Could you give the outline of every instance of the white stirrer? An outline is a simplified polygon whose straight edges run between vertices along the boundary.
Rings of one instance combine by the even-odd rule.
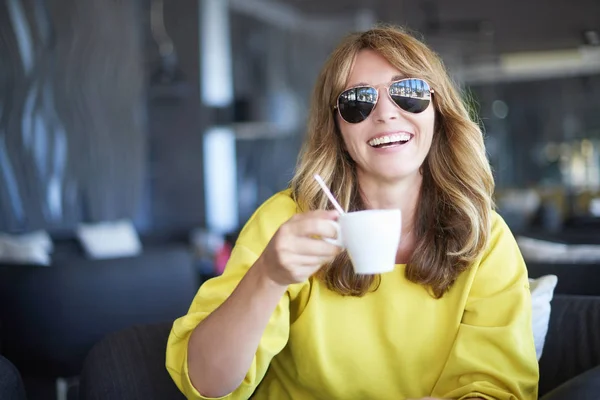
[[[342,208],[336,200],[331,192],[319,174],[315,174],[314,177],[325,193],[334,206],[338,211],[341,214],[345,214],[344,210]]]

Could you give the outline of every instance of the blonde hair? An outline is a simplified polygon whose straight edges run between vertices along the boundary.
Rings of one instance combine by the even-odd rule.
[[[441,298],[450,288],[457,278],[481,253],[487,245],[491,228],[492,196],[494,185],[492,174],[486,155],[482,133],[478,124],[471,120],[469,113],[457,89],[449,77],[439,57],[423,43],[402,29],[389,26],[380,26],[365,32],[352,34],[346,37],[328,59],[318,77],[312,97],[307,135],[298,162],[296,173],[291,183],[293,196],[302,211],[331,208],[328,200],[312,177],[316,173],[320,174],[346,211],[357,211],[365,208],[358,183],[354,163],[344,148],[343,140],[336,124],[334,108],[338,94],[344,90],[355,56],[363,49],[371,49],[379,53],[406,76],[426,79],[435,91],[433,98],[436,115],[432,146],[422,166],[423,182],[413,230],[416,237],[416,248],[406,267],[406,279],[427,287],[435,298]],[[320,270],[317,277],[325,282],[329,288],[343,295],[361,296],[377,288],[380,277],[354,274],[348,255],[344,252]]]

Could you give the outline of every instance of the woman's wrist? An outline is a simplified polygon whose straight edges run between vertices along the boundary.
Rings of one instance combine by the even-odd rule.
[[[271,278],[271,277],[268,273],[268,266],[264,263],[264,259],[260,256],[258,259],[248,272],[253,282],[258,289],[270,292],[276,294],[283,295],[287,289],[288,285],[282,284]]]

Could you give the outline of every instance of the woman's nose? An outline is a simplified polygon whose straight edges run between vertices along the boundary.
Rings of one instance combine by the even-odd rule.
[[[393,102],[385,91],[385,89],[380,89],[378,101],[373,112],[373,116],[377,122],[384,122],[384,121],[397,119],[400,115],[400,111],[397,105]]]

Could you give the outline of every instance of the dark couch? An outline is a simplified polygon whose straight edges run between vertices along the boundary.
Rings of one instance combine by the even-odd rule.
[[[25,389],[19,372],[11,362],[0,355],[0,399],[7,400],[25,400],[26,398]]]
[[[106,335],[136,324],[150,324],[173,319],[186,312],[199,286],[199,277],[188,249],[180,245],[147,246],[139,256],[104,260],[90,260],[78,251],[57,251],[50,267],[0,264],[0,353],[14,364],[23,376],[29,400],[55,398],[57,381],[71,388],[70,400],[77,397],[77,379],[86,356],[93,346]]]
[[[547,395],[543,400],[550,399],[572,400],[600,399],[600,340],[600,297],[590,296],[562,295],[557,294],[552,302],[552,309],[550,322],[542,357],[540,361],[540,377],[539,390],[540,396]],[[591,371],[586,377],[581,375],[587,371]],[[549,393],[561,386],[565,385],[554,393]]]
[[[553,399],[600,399],[600,284],[600,264],[559,264],[527,262],[530,277],[535,278],[548,274],[553,274],[559,276],[552,305],[550,322],[540,364],[540,396],[545,395]]]
[[[540,395],[545,400],[600,400],[600,302],[600,296],[586,296],[561,292],[561,288],[569,289],[569,284],[558,284],[552,304],[551,318],[542,357],[540,361]],[[87,357],[81,377],[80,388],[80,399],[85,400],[116,399],[184,399],[165,370],[165,350],[171,322],[159,324],[140,325],[109,335],[96,345]],[[530,271],[531,277],[537,277],[553,271],[559,273],[559,282],[568,271],[564,265],[562,269],[532,264]],[[600,295],[600,286],[592,294]],[[598,276],[598,270],[588,269]],[[581,278],[592,279],[589,275]]]

